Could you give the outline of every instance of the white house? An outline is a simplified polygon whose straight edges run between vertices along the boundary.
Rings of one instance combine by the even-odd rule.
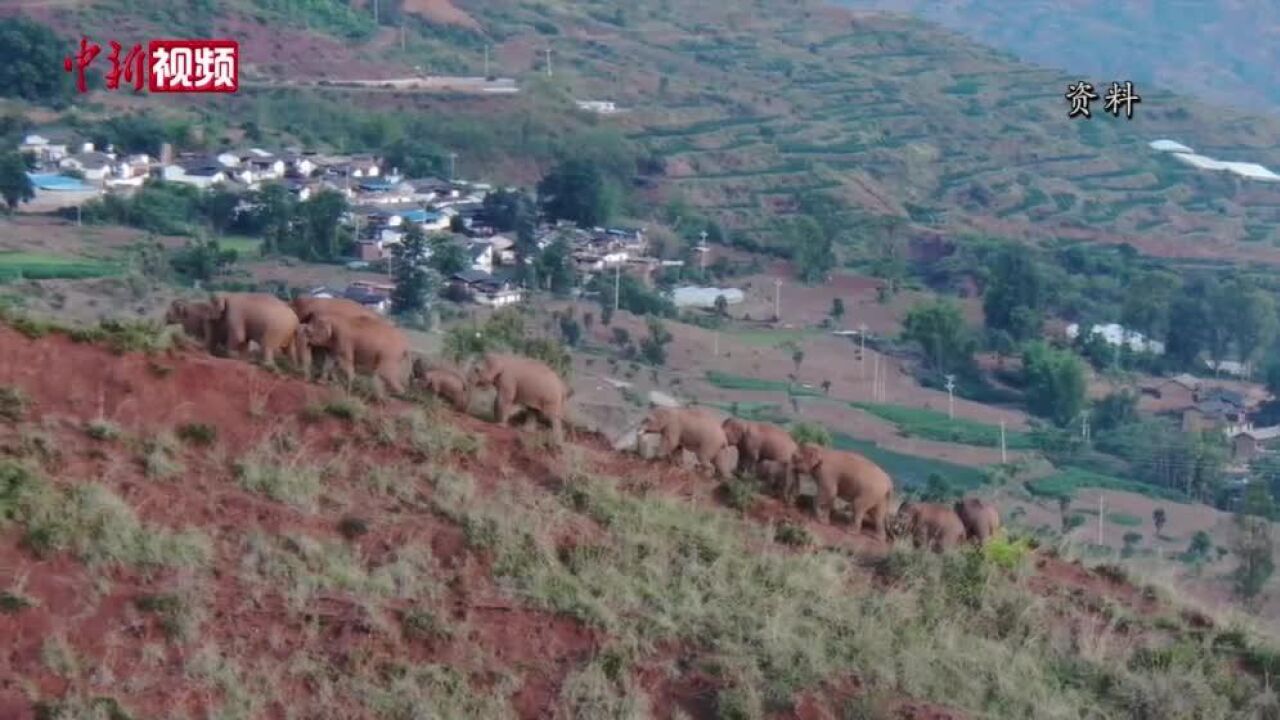
[[[1125,345],[1134,352],[1146,352],[1161,356],[1165,350],[1164,344],[1159,341],[1147,339],[1144,335],[1135,331],[1129,330],[1118,324],[1112,323],[1103,325],[1094,325],[1090,330],[1090,335],[1100,335],[1106,343],[1112,346],[1120,346]],[[1080,332],[1079,324],[1073,323],[1068,325],[1065,331],[1068,338],[1073,340],[1077,338]]]
[[[224,151],[214,156],[214,160],[225,168],[234,168],[240,166],[241,162],[239,155],[228,151]]]
[[[285,161],[265,151],[254,149],[240,157],[241,166],[251,169],[258,180],[262,181],[283,178],[286,171]]]
[[[576,105],[583,110],[600,114],[613,114],[619,111],[615,103],[610,101],[577,100]]]
[[[26,135],[18,148],[19,152],[33,154],[40,163],[57,163],[68,155],[68,149],[66,144],[56,143],[47,138],[37,134]]]
[[[188,184],[204,189],[216,184],[225,183],[228,178],[224,169],[214,164],[196,162],[183,164],[172,164],[164,166],[161,170],[161,178],[166,181]]]
[[[289,174],[304,177],[309,177],[313,175],[318,168],[312,157],[301,153],[286,155],[285,164],[286,170]]]
[[[152,160],[147,154],[135,154],[127,157],[119,161],[116,165],[114,174],[120,179],[129,179],[145,177],[150,171],[152,164]]]
[[[494,265],[494,248],[491,244],[483,242],[473,242],[468,244],[467,251],[471,269],[488,274],[492,273]]]
[[[110,174],[112,174],[115,161],[114,157],[106,153],[86,152],[67,156],[58,163],[60,168],[77,171],[83,174],[86,179],[102,181]]]

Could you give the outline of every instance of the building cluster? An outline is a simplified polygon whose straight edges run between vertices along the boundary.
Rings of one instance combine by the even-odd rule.
[[[26,135],[18,149],[36,159],[37,192],[70,197],[105,192],[129,192],[150,178],[207,189],[216,187],[239,193],[253,191],[268,183],[280,183],[300,202],[326,190],[342,194],[351,207],[345,221],[353,227],[356,266],[391,263],[392,250],[415,224],[428,235],[448,233],[467,259],[467,268],[448,279],[454,295],[497,307],[521,301],[525,290],[514,285],[516,257],[514,238],[484,224],[483,203],[492,188],[487,185],[435,178],[408,178],[375,155],[335,155],[294,148],[278,151],[251,148],[200,154],[174,152],[166,145],[157,158],[142,154],[120,155],[110,147],[100,149],[51,133]],[[642,231],[613,228],[582,229],[561,223],[538,226],[534,240],[541,251],[558,238],[566,239],[575,268],[586,275],[631,266],[649,270],[664,263],[646,256],[648,245]],[[339,293],[374,307],[384,307],[389,298],[389,289],[357,284]]]

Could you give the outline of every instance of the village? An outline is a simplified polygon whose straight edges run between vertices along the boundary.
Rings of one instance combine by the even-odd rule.
[[[485,199],[494,189],[491,185],[437,177],[410,178],[373,155],[330,155],[293,147],[276,153],[257,148],[208,154],[176,153],[166,144],[157,158],[142,154],[124,155],[54,133],[26,135],[17,150],[31,159],[35,167],[28,173],[36,196],[27,206],[34,211],[53,211],[77,206],[110,193],[128,195],[150,181],[182,184],[205,190],[215,187],[244,197],[269,183],[280,183],[299,203],[324,190],[339,193],[349,205],[342,222],[352,229],[354,250],[347,266],[352,269],[389,269],[394,248],[414,225],[428,235],[445,236],[459,248],[468,266],[446,278],[448,297],[499,308],[524,301],[527,289],[517,284],[515,239],[486,225],[481,218]],[[609,270],[635,275],[647,283],[658,268],[682,265],[682,261],[651,257],[643,228],[582,228],[563,221],[538,225],[532,238],[540,251],[561,237],[570,244],[572,262],[585,283],[594,274]],[[316,287],[309,292],[318,297],[346,297],[386,314],[394,284],[363,280],[342,288]],[[430,260],[430,248],[421,260]]]

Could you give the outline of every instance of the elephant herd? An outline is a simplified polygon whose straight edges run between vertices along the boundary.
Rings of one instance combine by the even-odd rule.
[[[247,353],[251,344],[258,346],[263,363],[270,365],[280,353],[286,356],[311,379],[313,363],[319,361],[321,376],[329,378],[336,363],[349,388],[358,372],[371,375],[376,393],[382,397],[387,389],[402,395],[411,385],[440,397],[461,411],[469,408],[473,388],[494,388],[494,416],[498,422],[507,423],[520,407],[536,412],[561,436],[566,403],[572,392],[552,368],[535,359],[497,353],[486,353],[465,375],[443,367],[431,367],[425,358],[412,354],[408,339],[397,327],[375,312],[347,299],[299,297],[288,303],[268,293],[216,293],[207,301],[175,300],[166,312],[165,323],[181,325],[185,333],[211,352],[221,351],[235,358]]]
[[[838,498],[849,504],[852,526],[858,532],[869,521],[881,542],[899,535],[910,537],[918,548],[926,546],[940,552],[969,540],[982,545],[1000,529],[998,508],[978,498],[968,497],[952,505],[923,502],[904,502],[895,512],[892,508],[894,493],[893,481],[885,471],[863,455],[806,442],[797,442],[787,430],[772,424],[718,416],[702,408],[655,408],[639,427],[639,433],[659,435],[657,456],[678,458],[684,450],[694,454],[699,466],[726,477],[736,470],[751,472],[771,485],[789,507],[794,505],[801,475],[810,475],[816,484],[815,515],[820,522],[828,524],[834,501]]]
[[[348,299],[297,298],[290,302],[262,293],[214,293],[209,301],[174,300],[165,317],[165,323],[181,325],[187,335],[211,351],[240,357],[256,344],[264,363],[271,364],[279,353],[288,357],[310,380],[313,363],[319,361],[321,376],[330,379],[335,363],[349,387],[358,372],[370,374],[379,397],[388,389],[399,395],[411,386],[436,395],[463,412],[470,407],[473,388],[494,389],[494,421],[506,425],[521,408],[537,413],[560,439],[571,389],[553,369],[535,358],[487,352],[465,374],[429,365],[425,358],[414,355],[404,334],[382,316]],[[795,440],[787,430],[772,424],[720,417],[703,408],[655,408],[640,426],[639,433],[659,435],[658,456],[678,459],[685,450],[693,453],[700,467],[726,477],[738,470],[751,473],[770,484],[788,506],[794,505],[801,475],[809,475],[818,487],[813,509],[819,522],[828,523],[836,498],[849,504],[853,528],[860,532],[867,521],[882,542],[899,535],[911,537],[916,546],[942,551],[968,540],[982,544],[1000,529],[998,509],[975,497],[950,505],[907,501],[894,511],[894,482],[882,468],[860,454]]]

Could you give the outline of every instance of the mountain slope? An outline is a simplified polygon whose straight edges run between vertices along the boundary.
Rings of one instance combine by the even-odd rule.
[[[996,47],[1006,49],[1032,62],[1071,70],[1106,81],[1130,79],[1227,105],[1269,111],[1280,110],[1280,84],[1271,71],[1280,61],[1275,35],[1280,13],[1273,4],[1204,0],[1147,2],[1110,2],[1106,0],[1082,0],[1074,2],[1015,2],[1006,0],[839,0],[843,6],[908,13],[938,23]]]
[[[1026,559],[1014,544],[945,558],[882,548],[738,487],[732,511],[713,498],[705,479],[612,452],[592,435],[555,449],[538,433],[498,427],[439,408],[376,407],[242,363],[165,350],[152,330],[128,328],[97,333],[118,348],[152,346],[151,354],[111,351],[55,333],[34,339],[0,325],[0,449],[0,629],[8,640],[0,712],[5,718],[88,717],[92,707],[116,717],[338,717],[599,718],[673,717],[816,718],[851,711],[883,718],[1077,717],[1083,714],[1219,717],[1269,707],[1256,674],[1276,665],[1255,639],[1131,585],[1113,571],[1090,571],[1043,552]],[[26,335],[45,332],[40,324],[20,321]]]
[[[1075,76],[1023,64],[928,24],[901,18],[856,15],[816,3],[695,2],[691,0],[532,4],[500,0],[459,0],[455,5],[484,28],[478,34],[408,16],[403,51],[391,26],[376,31],[332,13],[269,14],[259,2],[232,3],[207,20],[220,32],[245,33],[252,72],[263,77],[339,77],[381,69],[388,77],[418,66],[441,72],[480,72],[485,44],[492,44],[496,72],[521,78],[528,86],[522,109],[516,123],[502,116],[505,101],[328,91],[335,102],[304,102],[305,112],[290,112],[293,97],[279,90],[248,90],[229,107],[201,99],[183,100],[193,107],[303,137],[325,137],[336,122],[356,123],[358,111],[382,111],[394,120],[424,114],[501,127],[625,127],[634,141],[665,160],[664,194],[687,200],[733,229],[767,241],[775,238],[774,216],[795,210],[797,196],[828,194],[853,211],[841,224],[856,229],[867,216],[897,216],[914,224],[921,234],[986,234],[1033,240],[1056,238],[1130,243],[1149,254],[1280,262],[1280,187],[1193,169],[1147,147],[1149,141],[1166,136],[1225,160],[1248,160],[1280,168],[1280,121],[1233,112],[1148,88],[1132,122],[1098,113],[1093,120],[1069,119],[1063,92]],[[166,22],[158,10],[115,21],[106,2],[47,15],[67,33],[91,19],[106,31],[159,32]],[[564,107],[569,97],[615,99],[631,111],[615,118],[588,119]],[[496,141],[455,132],[442,137],[466,156],[490,151]],[[552,155],[575,146],[536,141],[517,146],[543,168]],[[547,47],[553,51],[554,78],[532,82],[543,74]],[[844,233],[850,244],[877,230],[864,228]],[[348,132],[351,144],[379,135]],[[320,36],[355,33],[340,43]],[[309,7],[347,7],[318,1]]]

